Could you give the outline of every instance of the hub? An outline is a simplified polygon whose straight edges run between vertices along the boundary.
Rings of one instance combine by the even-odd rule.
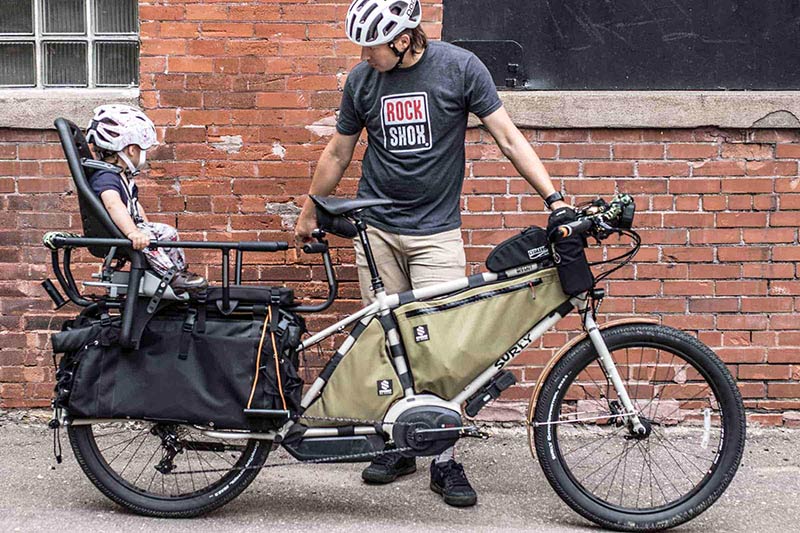
[[[649,437],[651,433],[652,429],[652,423],[646,418],[640,415],[639,421],[643,427],[637,433],[632,427],[632,423],[630,429],[629,427],[630,434],[625,436],[626,439],[633,440],[643,440]]]

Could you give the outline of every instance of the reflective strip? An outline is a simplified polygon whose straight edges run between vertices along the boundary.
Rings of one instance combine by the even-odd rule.
[[[532,286],[537,286],[544,282],[540,279],[535,279],[528,282],[520,283],[503,288],[485,292],[464,299],[446,303],[431,307],[412,310],[405,313],[405,318],[412,318],[418,316],[433,314],[476,302],[492,298],[496,296],[512,292]]]
[[[326,382],[324,379],[318,377],[314,382],[311,387],[303,398],[301,402],[301,406],[303,409],[307,408],[320,392],[324,386]]]

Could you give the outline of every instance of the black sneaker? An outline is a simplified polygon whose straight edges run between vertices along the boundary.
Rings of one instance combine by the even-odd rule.
[[[392,453],[379,456],[373,459],[370,465],[362,471],[362,477],[365,482],[373,484],[383,484],[390,483],[400,476],[410,474],[416,472],[416,461],[415,457],[405,457],[398,453]]]
[[[467,478],[462,465],[451,459],[445,463],[439,464],[433,461],[430,469],[431,475],[430,488],[438,494],[442,495],[445,502],[449,505],[457,507],[466,507],[475,505],[477,501],[477,494],[470,484]]]
[[[183,292],[196,293],[208,287],[208,283],[204,277],[187,271],[175,273],[170,284],[176,294],[182,294]]]

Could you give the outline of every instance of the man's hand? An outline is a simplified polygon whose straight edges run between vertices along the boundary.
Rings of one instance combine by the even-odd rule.
[[[130,231],[126,236],[127,238],[132,241],[134,250],[142,250],[146,248],[150,243],[150,239],[148,235],[138,230]]]
[[[317,227],[316,213],[312,200],[308,199],[295,224],[295,239],[298,244],[310,242],[312,238],[311,234]]]
[[[562,200],[558,200],[560,201],[553,202],[553,204],[549,207],[551,207],[551,211],[554,211],[560,208],[565,207],[572,207],[564,201]]]

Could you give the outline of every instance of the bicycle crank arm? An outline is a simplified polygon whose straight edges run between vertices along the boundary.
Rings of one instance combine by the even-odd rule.
[[[460,426],[460,427],[425,429],[420,429],[413,431],[412,436],[413,440],[418,443],[427,442],[465,437],[472,437],[485,439],[489,439],[489,434],[474,426]]]

